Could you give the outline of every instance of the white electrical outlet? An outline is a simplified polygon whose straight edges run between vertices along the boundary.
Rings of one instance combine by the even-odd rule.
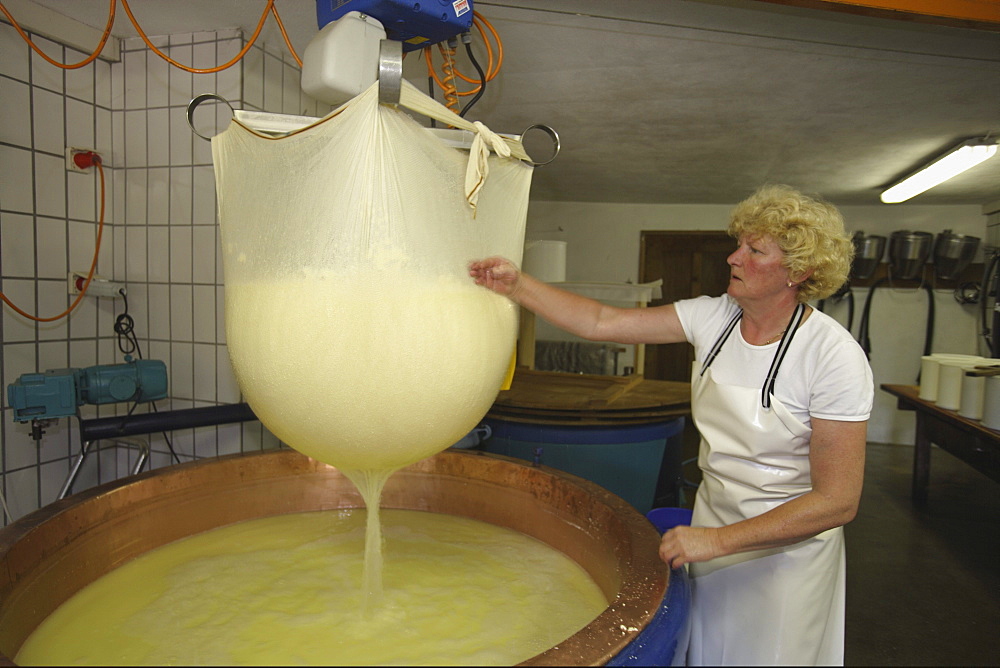
[[[122,296],[121,292],[127,292],[125,284],[108,280],[95,274],[92,278],[87,290],[87,295],[98,297],[107,297],[116,298]],[[86,281],[87,273],[73,272],[68,273],[68,293],[72,295],[78,295]]]

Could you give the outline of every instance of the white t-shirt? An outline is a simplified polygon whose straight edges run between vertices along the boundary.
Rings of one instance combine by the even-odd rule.
[[[874,394],[873,375],[864,351],[842,325],[816,309],[798,329],[777,374],[774,396],[805,425],[811,425],[811,417],[843,421],[863,421],[870,417]],[[738,325],[732,332],[711,366],[713,378],[719,383],[761,389],[780,342],[758,346],[745,342]],[[718,297],[705,296],[676,302],[675,307],[687,339],[695,348],[695,358],[703,362],[727,324],[740,308],[729,295]]]

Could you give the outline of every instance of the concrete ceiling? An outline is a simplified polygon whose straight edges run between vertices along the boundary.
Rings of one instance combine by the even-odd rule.
[[[881,189],[965,139],[1000,134],[1000,30],[964,28],[779,5],[750,0],[482,0],[474,6],[499,31],[505,52],[502,70],[467,116],[498,131],[518,133],[535,122],[549,125],[559,132],[563,148],[555,162],[536,170],[531,196],[538,200],[651,203],[734,203],[765,182],[787,183],[840,204],[877,204]],[[130,5],[146,33],[154,35],[238,27],[252,32],[266,3],[262,0],[130,0]],[[911,200],[909,204],[980,204],[1000,200],[1000,160],[999,156]],[[299,55],[317,30],[314,0],[279,0],[276,4]],[[35,0],[40,4],[102,30],[106,20],[108,0]],[[426,70],[415,52],[403,66],[406,77],[426,91]],[[130,38],[136,32],[120,10],[113,34]],[[274,19],[268,19],[264,40],[281,43]],[[549,147],[539,132],[528,151],[545,154]],[[475,72],[462,53],[460,70]]]

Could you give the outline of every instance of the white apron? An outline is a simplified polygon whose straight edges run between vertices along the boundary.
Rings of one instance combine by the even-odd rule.
[[[692,581],[691,639],[688,654],[688,665],[843,665],[845,590],[845,560],[842,528],[837,527],[793,546],[735,554],[688,566]],[[812,432],[771,395],[780,362],[797,326],[796,322],[778,348],[764,390],[715,383],[709,366],[738,320],[738,315],[719,339],[703,368],[696,360],[692,377],[692,405],[694,421],[701,435],[699,465],[703,473],[694,508],[692,526],[719,527],[757,516],[810,490],[809,440]]]

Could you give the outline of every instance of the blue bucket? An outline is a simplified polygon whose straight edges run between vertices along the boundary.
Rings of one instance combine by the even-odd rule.
[[[668,507],[651,509],[646,515],[647,519],[652,523],[661,534],[676,526],[683,525],[690,525],[692,518],[692,510],[684,508]]]

